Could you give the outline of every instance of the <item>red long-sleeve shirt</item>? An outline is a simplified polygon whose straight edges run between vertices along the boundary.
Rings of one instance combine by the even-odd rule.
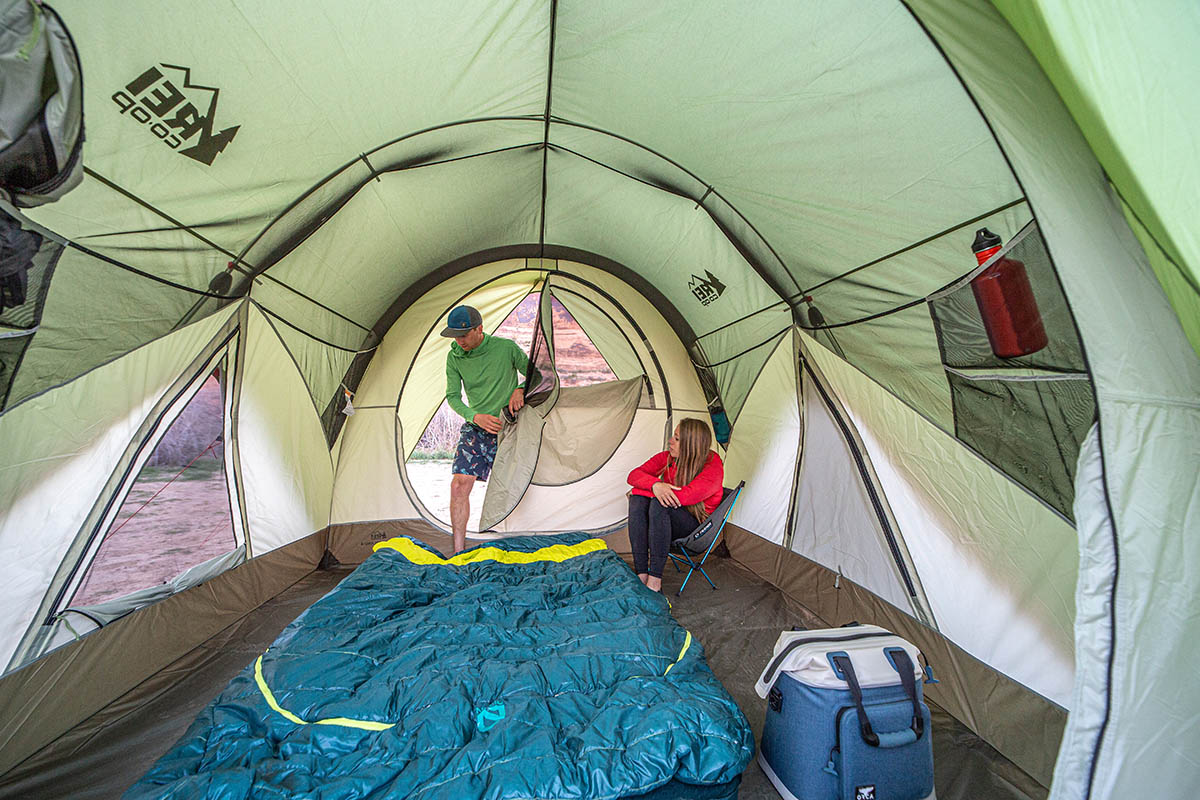
[[[704,465],[695,479],[674,492],[683,507],[703,501],[706,515],[711,514],[721,502],[723,494],[723,462],[717,453],[710,451]],[[629,473],[627,483],[633,487],[632,494],[653,498],[652,486],[657,482],[664,481],[669,484],[675,485],[676,462],[671,462],[668,467],[669,451],[664,451],[657,454]]]

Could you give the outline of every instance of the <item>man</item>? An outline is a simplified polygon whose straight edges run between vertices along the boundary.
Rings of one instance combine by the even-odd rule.
[[[500,415],[505,406],[513,416],[524,406],[524,386],[518,386],[518,374],[523,377],[528,365],[528,357],[514,341],[484,334],[481,313],[473,307],[461,305],[451,311],[442,336],[454,339],[446,358],[446,399],[450,408],[466,420],[461,428],[452,469],[450,510],[454,553],[464,550],[469,513],[469,496],[476,480],[487,481],[496,454],[498,434],[501,428]],[[462,393],[465,388],[467,403],[462,402]]]

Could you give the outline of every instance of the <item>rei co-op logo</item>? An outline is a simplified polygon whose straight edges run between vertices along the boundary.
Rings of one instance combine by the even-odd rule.
[[[702,305],[709,305],[720,297],[727,288],[711,271],[706,270],[704,279],[692,273],[689,288]]]
[[[122,114],[147,127],[149,132],[182,155],[208,165],[223,151],[239,130],[239,124],[213,133],[219,92],[217,88],[192,84],[190,68],[163,63],[149,68],[111,96]]]

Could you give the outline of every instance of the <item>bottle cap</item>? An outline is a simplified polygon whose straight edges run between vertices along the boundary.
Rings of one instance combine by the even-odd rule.
[[[974,241],[972,245],[972,251],[976,253],[992,248],[1000,246],[1002,242],[1000,237],[985,227],[978,230]]]

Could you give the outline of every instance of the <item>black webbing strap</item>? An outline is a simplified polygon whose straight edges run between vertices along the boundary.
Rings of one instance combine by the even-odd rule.
[[[871,747],[880,747],[880,736],[873,731],[863,703],[862,691],[851,661],[846,655],[831,655],[830,660],[846,681],[856,706],[862,739]],[[892,665],[899,673],[902,685],[913,706],[913,722],[911,728],[917,739],[923,734],[923,718],[916,692],[916,686],[912,662],[906,651],[900,649],[892,651]]]
[[[879,738],[873,731],[863,703],[862,691],[852,664],[848,656],[841,655],[831,655],[830,659],[847,683],[856,706],[860,728],[860,733],[864,741],[872,747],[879,747]]]
[[[891,663],[898,672],[904,689],[911,701],[913,708],[913,718],[912,729],[919,739],[923,731],[923,718],[916,690],[916,681],[914,675],[914,666],[906,650],[901,649],[891,651]]]

